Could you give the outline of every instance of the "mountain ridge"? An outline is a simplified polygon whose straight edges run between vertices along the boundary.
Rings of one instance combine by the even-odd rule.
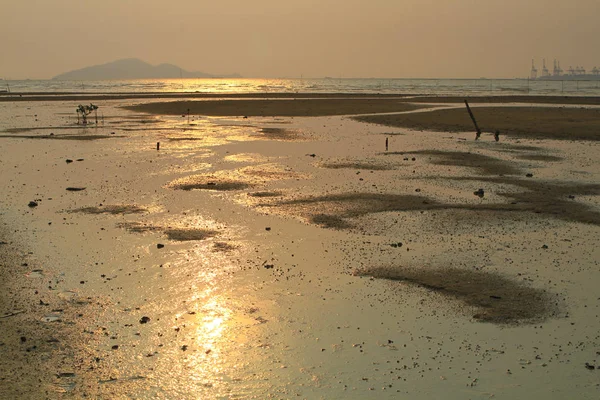
[[[115,80],[138,79],[167,79],[190,78],[240,78],[240,74],[218,75],[195,71],[187,71],[173,64],[167,63],[163,63],[156,65],[152,65],[146,62],[136,58],[125,58],[103,64],[95,65],[74,70],[57,75],[51,79],[56,80]]]

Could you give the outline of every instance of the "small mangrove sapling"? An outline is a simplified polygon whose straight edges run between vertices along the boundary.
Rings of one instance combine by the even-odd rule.
[[[87,125],[87,116],[93,112],[95,113],[95,117],[96,125],[98,121],[97,118],[97,112],[98,106],[94,105],[90,103],[90,105],[79,105],[76,110],[78,118],[78,125],[80,120],[80,116],[81,116],[81,120],[83,125]]]

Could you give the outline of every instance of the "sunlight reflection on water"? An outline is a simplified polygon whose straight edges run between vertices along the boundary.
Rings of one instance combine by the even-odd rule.
[[[600,80],[570,81],[533,80],[520,78],[510,79],[459,79],[357,78],[337,78],[244,79],[155,79],[91,81],[33,80],[8,80],[12,92],[57,92],[90,93],[96,92],[107,93],[157,93],[164,92],[224,94],[239,93],[393,93],[416,94],[459,95],[469,94],[486,95],[539,94],[554,95],[598,95],[600,88]]]

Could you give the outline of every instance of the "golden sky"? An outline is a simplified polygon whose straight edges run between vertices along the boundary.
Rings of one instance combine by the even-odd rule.
[[[0,0],[0,79],[49,78],[63,72],[125,58],[136,57],[152,64],[173,63],[187,70],[218,74],[238,73],[246,77],[306,77],[453,78],[508,78],[528,76],[532,57],[539,68],[544,57],[550,70],[554,59],[560,59],[563,69],[580,65],[588,70],[600,64],[598,41],[600,37],[600,0],[268,0],[104,0],[100,1],[64,0]]]

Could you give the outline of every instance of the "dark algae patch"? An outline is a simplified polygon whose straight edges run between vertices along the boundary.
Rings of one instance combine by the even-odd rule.
[[[506,218],[506,213],[517,212],[532,213],[567,221],[596,225],[600,225],[600,213],[592,206],[576,201],[577,196],[600,195],[600,184],[576,184],[560,182],[538,181],[530,178],[506,177],[478,177],[470,178],[445,178],[460,181],[474,181],[473,188],[485,186],[484,194],[492,193],[505,198],[506,202],[454,203],[446,203],[423,196],[413,195],[374,193],[346,193],[304,197],[267,202],[267,198],[257,206],[274,208],[280,211],[305,218],[311,222],[326,228],[349,229],[355,226],[347,219],[358,218],[369,214],[387,212],[407,212],[433,210],[454,210],[470,212],[477,218]],[[524,190],[509,192],[495,189],[498,185],[511,185]]]
[[[279,197],[283,195],[283,193],[278,191],[263,191],[261,192],[256,192],[248,193],[248,196],[256,198],[264,198],[275,197]]]
[[[332,211],[327,214],[343,217],[359,217],[368,214],[380,212],[420,210],[434,207],[435,202],[423,196],[368,193],[344,193],[342,194],[336,194],[310,197],[279,202],[277,205],[283,207],[297,208],[301,211],[311,214],[320,214],[325,210]]]
[[[516,186],[526,190],[519,192],[497,192],[497,194],[510,200],[510,203],[496,203],[476,205],[456,205],[448,208],[488,211],[520,211],[546,215],[558,219],[595,225],[600,225],[600,213],[594,207],[575,201],[576,196],[595,196],[600,195],[600,184],[581,184],[560,182],[540,181],[531,178],[525,179],[510,177],[468,178],[448,178],[459,181],[468,181],[487,182],[495,184],[507,184]]]
[[[437,165],[474,168],[483,174],[488,175],[516,175],[520,173],[520,169],[516,168],[513,164],[507,161],[492,157],[476,153],[453,151],[427,150],[421,151],[411,151],[402,153],[396,152],[389,152],[384,154],[389,155],[416,155],[429,157],[432,164]]]
[[[300,139],[300,135],[297,131],[281,128],[275,128],[270,127],[266,128],[262,128],[255,136],[260,137],[265,139],[274,140],[291,141]]]
[[[543,107],[478,107],[473,110],[479,126],[483,132],[494,132],[498,129],[501,134],[516,137],[542,139],[575,140],[600,140],[600,109],[591,108]],[[445,132],[470,132],[474,132],[473,124],[463,106],[458,108],[390,115],[375,115],[354,117],[359,121],[395,127],[403,127],[418,130],[429,130]]]
[[[198,241],[207,239],[219,235],[218,231],[208,229],[192,228],[180,228],[164,227],[152,225],[146,225],[139,223],[122,223],[117,225],[118,227],[123,228],[133,233],[160,232],[167,236],[168,240],[179,241]]]
[[[116,215],[131,214],[142,213],[147,212],[147,209],[134,205],[108,205],[104,206],[100,206],[86,207],[73,210],[70,212],[77,212],[89,214],[109,214]]]
[[[233,191],[246,189],[254,185],[247,182],[232,179],[206,176],[194,176],[175,181],[170,184],[169,187],[178,190],[203,190],[226,191]]]
[[[333,169],[349,169],[381,171],[388,170],[393,170],[396,168],[394,166],[374,161],[348,160],[340,161],[325,162],[320,165],[322,168]]]
[[[310,221],[315,224],[319,225],[326,228],[339,229],[346,229],[351,228],[354,226],[341,218],[334,215],[321,214],[317,214],[310,217]]]
[[[452,268],[425,268],[376,267],[356,271],[355,275],[408,283],[422,287],[448,297],[453,298],[477,310],[473,316],[477,321],[499,324],[529,324],[543,321],[548,318],[559,316],[557,297],[544,290],[530,287],[520,282],[508,278],[498,273]]]
[[[213,230],[192,228],[165,228],[164,232],[170,240],[179,241],[195,241],[204,240],[208,238],[216,236],[219,232]]]

